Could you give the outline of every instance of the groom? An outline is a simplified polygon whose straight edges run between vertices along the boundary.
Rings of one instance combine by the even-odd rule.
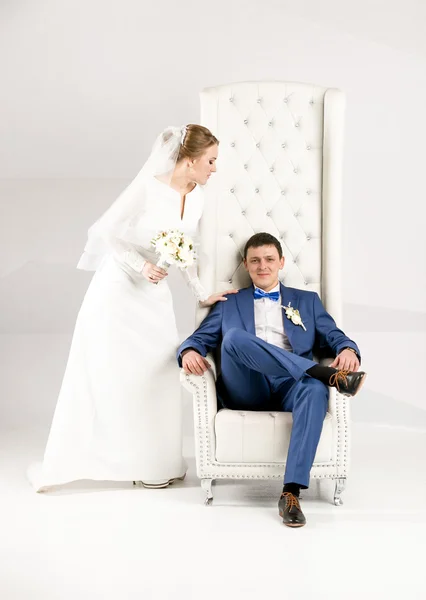
[[[254,410],[279,410],[292,412],[293,423],[282,494],[279,500],[279,513],[286,525],[296,528],[305,525],[306,521],[300,506],[299,491],[308,487],[310,474],[328,405],[328,386],[335,386],[342,394],[354,396],[365,381],[366,374],[359,371],[360,353],[357,345],[340,330],[325,309],[316,293],[287,287],[279,283],[278,274],[285,264],[281,246],[275,237],[266,233],[257,233],[249,239],[244,250],[244,263],[253,285],[227,297],[226,302],[218,302],[194,333],[178,349],[178,361],[187,373],[202,375],[210,366],[205,357],[207,353],[221,347],[221,373],[217,382],[218,398],[222,405],[231,409]],[[314,347],[331,352],[336,358],[330,367],[320,366],[312,360]]]

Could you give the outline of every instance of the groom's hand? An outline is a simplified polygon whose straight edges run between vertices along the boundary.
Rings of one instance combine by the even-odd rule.
[[[345,349],[339,353],[333,362],[330,366],[339,370],[346,370],[354,372],[358,371],[360,364],[358,358],[356,354],[350,350]]]
[[[182,352],[182,365],[184,370],[187,374],[202,375],[206,371],[212,367],[207,360],[194,350],[189,349]]]

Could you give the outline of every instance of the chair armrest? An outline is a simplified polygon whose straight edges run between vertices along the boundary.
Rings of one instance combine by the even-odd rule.
[[[217,368],[213,355],[210,353],[208,353],[206,357],[206,359],[209,363],[211,366],[211,372],[214,378],[214,381],[218,380],[217,379]]]
[[[206,371],[202,376],[198,376],[186,373],[181,368],[180,379],[183,387],[189,391],[193,396],[193,408],[197,474],[201,479],[208,473],[215,458],[216,451],[215,428],[215,419],[217,412],[216,377],[216,366],[212,356],[205,357],[213,367]]]
[[[214,418],[217,413],[217,401],[216,388],[217,368],[213,356],[209,353],[206,358],[211,366],[209,370],[205,372],[202,376],[184,373],[186,372],[182,368],[180,372],[180,379],[182,386],[194,396],[194,401],[200,404],[200,408],[207,413],[207,419],[209,422]]]
[[[329,387],[329,402],[328,411],[333,417],[333,418],[338,420],[341,426],[346,427],[350,417],[350,404],[348,398],[342,394],[338,393],[335,387]],[[320,363],[321,365],[328,366],[335,360],[331,358],[321,359]]]

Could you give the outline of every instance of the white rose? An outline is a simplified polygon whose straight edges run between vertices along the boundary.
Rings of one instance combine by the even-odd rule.
[[[168,246],[168,242],[166,238],[161,238],[158,243],[157,241],[156,247],[160,252],[166,250]]]
[[[180,248],[179,251],[179,256],[182,261],[185,262],[188,260],[190,255],[189,255],[188,251],[184,248]]]

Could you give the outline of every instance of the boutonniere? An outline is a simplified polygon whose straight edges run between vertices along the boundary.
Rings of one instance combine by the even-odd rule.
[[[306,328],[301,318],[299,311],[291,306],[291,301],[290,303],[289,301],[288,306],[282,306],[282,307],[285,311],[287,318],[291,320],[293,324],[298,325],[302,327],[305,332]]]

